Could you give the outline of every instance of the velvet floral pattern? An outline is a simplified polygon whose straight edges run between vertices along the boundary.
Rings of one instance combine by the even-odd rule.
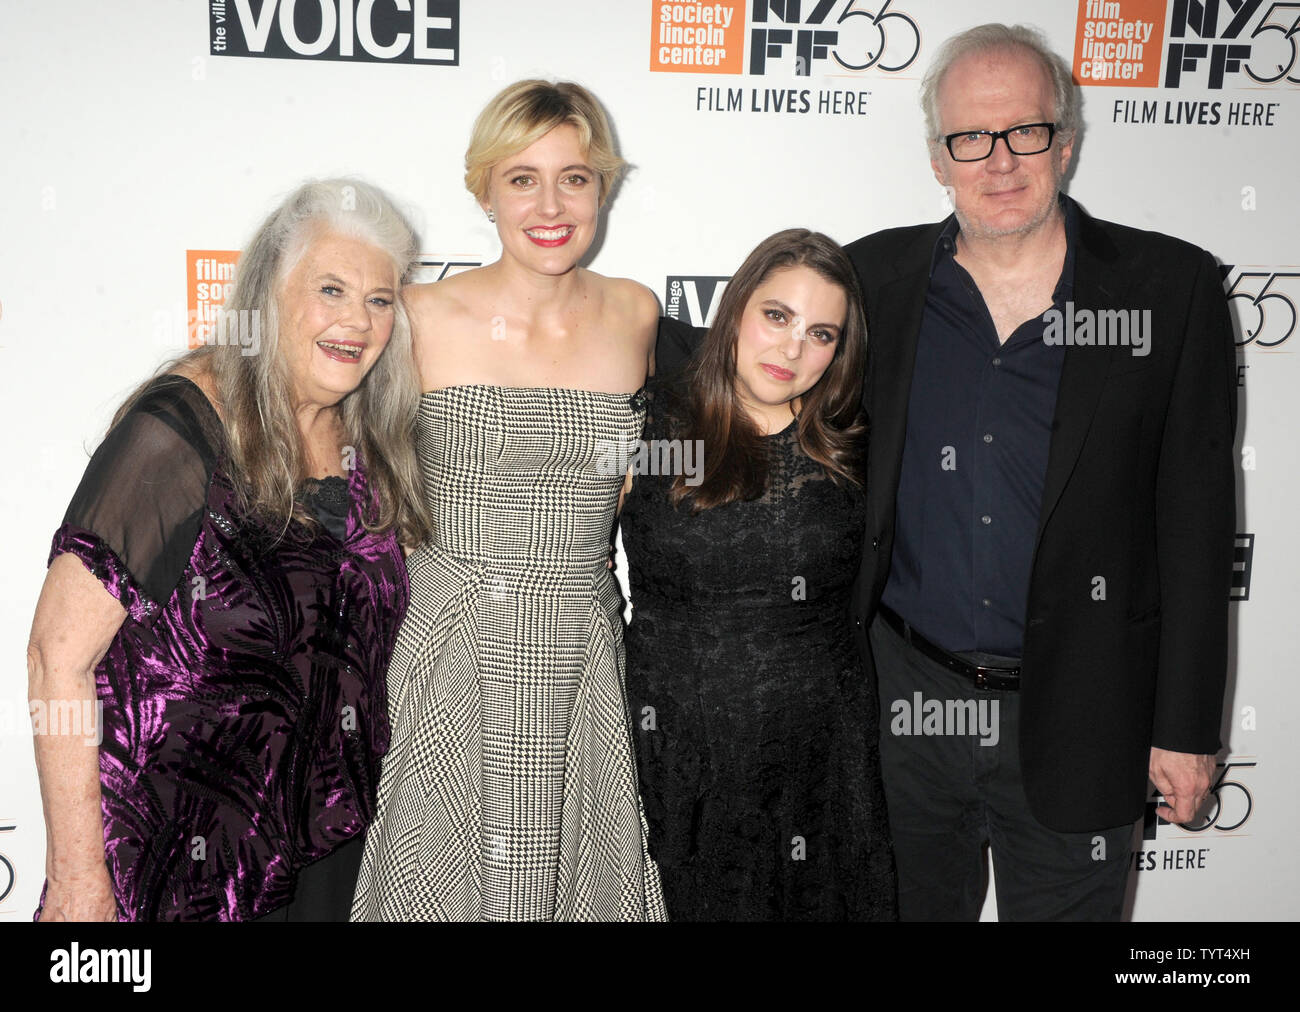
[[[234,488],[218,456],[197,521],[197,535],[182,574],[166,601],[155,600],[123,560],[127,535],[106,536],[74,522],[78,498],[54,537],[50,558],[72,552],[126,608],[128,616],[94,674],[104,719],[99,758],[106,857],[122,920],[248,920],[290,901],[297,871],[364,831],[373,815],[379,764],[390,740],[384,674],[409,595],[403,555],[393,534],[373,535],[362,524],[372,500],[362,465],[350,472],[346,537],[295,522],[283,533],[239,514]]]

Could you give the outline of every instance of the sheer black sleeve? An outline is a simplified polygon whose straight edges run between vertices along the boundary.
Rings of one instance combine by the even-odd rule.
[[[662,371],[657,369],[655,376],[648,379],[645,389],[647,400],[647,413],[645,427],[645,438],[683,438],[689,413],[688,406],[689,388],[685,374],[681,369]]]
[[[170,599],[185,571],[200,530],[210,482],[221,445],[221,424],[203,392],[188,379],[168,374],[153,381],[128,413],[112,428],[94,454],[71,501],[52,548],[51,558],[66,551],[75,554],[134,615],[139,607],[153,614]]]

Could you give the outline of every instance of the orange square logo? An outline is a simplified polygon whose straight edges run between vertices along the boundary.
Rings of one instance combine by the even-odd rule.
[[[194,348],[204,344],[216,319],[218,311],[229,295],[233,286],[235,266],[239,257],[239,251],[215,250],[186,250],[187,298],[189,318],[189,347]]]
[[[1166,0],[1079,0],[1073,70],[1073,79],[1081,86],[1158,87],[1164,35]]]
[[[650,71],[657,72],[739,74],[743,72],[746,9],[744,0],[652,0]]]

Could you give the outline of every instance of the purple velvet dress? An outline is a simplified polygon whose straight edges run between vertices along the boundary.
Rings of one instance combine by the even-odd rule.
[[[220,423],[201,390],[181,377],[157,379],[96,452],[54,539],[50,555],[74,553],[129,613],[95,673],[104,729],[99,754],[106,858],[122,920],[249,920],[289,903],[299,871],[364,832],[373,815],[379,764],[390,740],[384,676],[409,595],[403,555],[393,534],[368,534],[361,521],[372,501],[363,466],[351,471],[343,512],[315,529],[294,521],[284,535],[238,512],[234,490],[222,464]]]

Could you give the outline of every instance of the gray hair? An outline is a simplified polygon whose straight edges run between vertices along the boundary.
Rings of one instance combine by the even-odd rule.
[[[920,99],[926,122],[927,138],[932,144],[942,136],[938,104],[939,92],[943,79],[954,64],[967,55],[1019,49],[1036,57],[1050,81],[1054,97],[1053,116],[1058,133],[1067,139],[1077,132],[1079,125],[1079,97],[1069,65],[1050,48],[1044,35],[1038,29],[1025,25],[1008,26],[1000,23],[989,23],[972,28],[945,40],[936,53],[922,81]]]
[[[279,255],[280,263],[277,281],[282,282],[297,264],[318,229],[322,229],[368,242],[388,255],[400,283],[406,276],[419,250],[414,229],[388,196],[379,188],[354,177],[310,181],[300,186],[268,218],[254,239],[246,255],[265,251]]]
[[[292,518],[312,527],[316,520],[295,498],[296,485],[308,475],[308,459],[296,421],[287,366],[280,351],[279,304],[286,278],[317,237],[329,231],[372,244],[389,258],[400,290],[419,251],[415,230],[381,189],[353,177],[308,181],[290,194],[265,220],[240,254],[232,292],[220,311],[209,343],[165,364],[159,371],[169,371],[179,364],[207,372],[214,380],[224,427],[226,463],[244,510],[287,526]],[[365,525],[374,532],[395,529],[402,543],[414,546],[432,533],[421,492],[421,474],[414,443],[421,384],[414,361],[410,323],[399,290],[394,299],[394,324],[389,342],[359,386],[338,403],[346,439],[363,460],[375,506]],[[142,386],[119,411],[119,419],[139,396]],[[251,321],[256,338],[251,346],[244,339]]]
[[[234,289],[222,312],[259,311],[266,343],[263,354],[248,356],[232,344],[219,348],[212,364],[224,398],[228,391],[237,401],[227,405],[226,433],[232,462],[241,467],[251,509],[287,521],[291,515],[310,525],[313,518],[294,502],[294,486],[305,475],[305,456],[289,396],[290,382],[279,346],[278,302],[285,280],[316,237],[328,231],[371,243],[389,257],[399,286],[406,280],[419,247],[414,229],[383,190],[353,177],[306,182],[269,215],[239,259]],[[394,324],[389,343],[359,387],[339,403],[348,442],[361,452],[380,508],[373,529],[396,529],[403,542],[417,543],[429,535],[420,488],[421,478],[413,442],[421,386],[414,363],[410,321],[399,293],[394,301]]]

